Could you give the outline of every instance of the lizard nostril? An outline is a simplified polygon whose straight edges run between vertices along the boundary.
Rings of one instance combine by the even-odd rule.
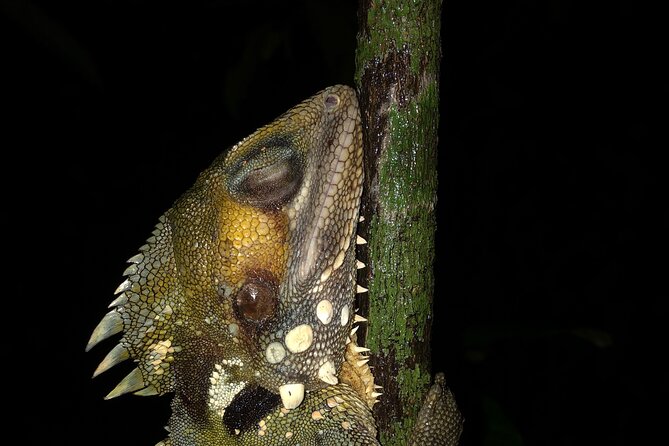
[[[332,111],[334,109],[338,106],[340,102],[340,98],[337,95],[331,94],[325,98],[325,107],[328,111]]]

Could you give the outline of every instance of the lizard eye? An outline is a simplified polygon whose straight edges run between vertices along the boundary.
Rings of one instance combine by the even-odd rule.
[[[263,322],[272,318],[276,311],[278,290],[274,282],[261,277],[252,277],[246,282],[238,292],[235,298],[234,305],[238,314],[247,321],[256,323]]]
[[[251,153],[249,157],[236,163],[232,168],[229,183],[231,191],[239,200],[260,208],[278,208],[292,198],[300,187],[303,174],[303,168],[298,154],[290,145],[284,141],[270,143],[259,147]]]
[[[301,177],[295,168],[295,163],[290,159],[284,159],[270,165],[251,170],[241,182],[239,191],[246,197],[249,202],[256,205],[265,204],[272,205],[283,203],[293,195],[299,185]]]

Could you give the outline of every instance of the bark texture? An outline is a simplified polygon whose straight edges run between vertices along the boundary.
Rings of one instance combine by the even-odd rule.
[[[441,0],[361,0],[359,7],[359,30],[356,54],[356,80],[360,101],[364,132],[366,178],[362,211],[367,220],[360,225],[360,231],[368,241],[368,249],[363,249],[362,258],[368,267],[360,271],[359,282],[368,287],[370,292],[360,300],[360,313],[370,315],[367,331],[360,334],[375,354],[370,357],[377,381],[384,387],[381,403],[374,407],[383,446],[406,445],[431,378],[429,345],[434,283],[433,265],[437,179],[437,154],[439,111],[440,18]]]

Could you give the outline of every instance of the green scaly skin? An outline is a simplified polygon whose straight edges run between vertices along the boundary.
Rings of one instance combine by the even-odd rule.
[[[309,98],[222,154],[199,177],[194,185],[164,214],[139,254],[131,258],[111,309],[92,334],[87,349],[121,331],[121,339],[96,370],[94,376],[129,358],[138,365],[106,398],[132,392],[141,395],[174,393],[168,438],[160,443],[173,446],[192,445],[378,445],[371,407],[378,397],[371,374],[351,331],[354,323],[356,225],[363,179],[361,127],[356,94],[350,87],[333,86]],[[428,397],[417,426],[414,444],[454,444],[445,429],[430,422],[455,407],[445,387],[437,382]]]

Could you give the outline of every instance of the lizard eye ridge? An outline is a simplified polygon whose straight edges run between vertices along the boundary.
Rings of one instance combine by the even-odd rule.
[[[233,305],[238,315],[245,320],[252,323],[261,323],[269,320],[275,315],[278,305],[278,288],[273,280],[260,276],[251,276],[237,293],[234,300]]]

